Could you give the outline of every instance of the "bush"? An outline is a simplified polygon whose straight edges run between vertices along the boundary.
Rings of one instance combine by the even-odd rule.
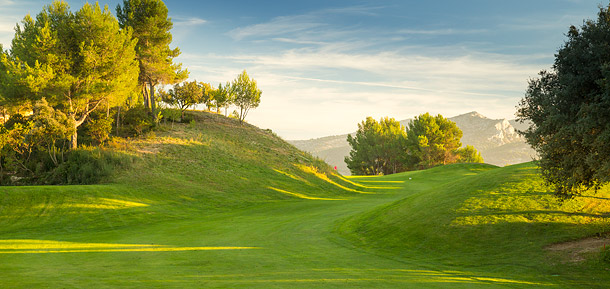
[[[139,136],[149,131],[153,128],[154,124],[151,118],[148,113],[148,111],[143,105],[139,105],[128,110],[124,112],[118,129],[117,134],[121,136]]]
[[[190,113],[186,112],[185,113],[183,118],[181,118],[182,113],[179,109],[171,108],[166,108],[161,111],[163,119],[166,121],[174,122],[181,123],[179,122],[185,123],[189,123],[193,120],[193,116]]]
[[[94,119],[92,118],[87,125],[88,130],[90,135],[97,143],[101,145],[107,140],[112,129],[113,122],[113,118],[109,117],[102,117]]]
[[[111,177],[116,168],[126,168],[135,160],[131,156],[111,151],[104,150],[99,148],[84,147],[78,149],[69,151],[65,156],[66,160],[54,169],[42,175],[42,177],[38,182],[42,184],[93,184],[102,182]]]

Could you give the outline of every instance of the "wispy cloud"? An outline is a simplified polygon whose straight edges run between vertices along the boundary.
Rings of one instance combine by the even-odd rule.
[[[254,36],[259,37],[274,37],[296,33],[317,27],[324,26],[324,24],[311,15],[297,15],[295,16],[283,16],[277,17],[268,22],[248,26],[234,29],[229,32],[230,36],[237,40],[241,40],[245,38]]]
[[[417,35],[432,35],[437,36],[448,35],[471,34],[477,34],[486,33],[490,31],[486,29],[455,29],[449,28],[447,29],[442,29],[428,30],[424,29],[420,30],[414,29],[403,29],[396,31],[396,34]]]
[[[195,17],[173,17],[172,20],[174,24],[174,26],[194,26],[201,25],[207,23],[207,21],[203,19]]]
[[[326,34],[326,30],[337,30],[335,29],[329,29],[330,25],[334,16],[341,15],[349,15],[357,17],[369,16],[370,17],[379,16],[377,10],[384,8],[380,6],[370,7],[372,6],[349,6],[347,7],[340,7],[323,9],[304,14],[296,15],[289,15],[276,17],[268,21],[234,29],[229,32],[229,35],[236,40],[241,40],[250,37],[272,37],[280,39],[287,39],[280,36],[285,35],[293,35],[297,33],[310,32],[318,34]]]

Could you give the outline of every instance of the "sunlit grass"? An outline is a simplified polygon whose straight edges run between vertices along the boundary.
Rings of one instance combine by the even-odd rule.
[[[360,187],[366,189],[375,189],[390,190],[394,190],[399,189],[402,187],[390,186],[370,186],[354,182],[348,179],[343,176],[336,174],[332,174],[336,177],[346,182],[355,186]],[[385,183],[402,183],[405,181],[394,181],[392,182],[382,182]],[[380,182],[378,181],[378,183],[382,183]]]
[[[137,207],[145,207],[150,206],[147,204],[130,201],[116,199],[104,198],[88,198],[86,202],[74,203],[68,202],[57,204],[41,204],[34,207],[35,208],[58,209],[74,208],[87,209],[106,209],[110,210],[125,209]]]
[[[344,190],[361,194],[369,194],[372,192],[365,192],[347,187],[337,183],[329,178],[326,174],[319,172],[318,169],[312,166],[303,165],[301,164],[295,165],[304,172],[307,173],[311,174],[320,179],[326,182]]]
[[[303,194],[291,192],[284,190],[272,187],[268,187],[268,188],[277,192],[293,196],[301,199],[316,200],[334,200],[332,201],[339,200],[347,200],[345,199],[330,198],[316,197],[308,196]]]
[[[287,176],[292,179],[297,181],[302,182],[306,184],[311,184],[310,182],[302,178],[286,172],[276,169],[273,170],[283,175]]]
[[[598,191],[589,191],[578,197],[560,202],[555,198],[539,177],[530,174],[528,183],[509,183],[496,187],[492,190],[479,190],[471,194],[472,196],[464,201],[460,207],[454,211],[459,214],[452,223],[452,225],[480,225],[506,223],[559,223],[577,225],[607,224],[610,216],[610,188],[603,188]]]
[[[0,240],[0,254],[31,254],[54,253],[82,253],[105,252],[165,252],[188,251],[223,250],[231,250],[260,249],[256,247],[177,247],[162,245],[128,244],[91,243],[85,243],[58,241],[42,240],[17,240]]]

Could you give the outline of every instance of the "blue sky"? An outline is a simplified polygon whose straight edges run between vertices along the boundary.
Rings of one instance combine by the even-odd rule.
[[[491,118],[514,118],[515,107],[524,94],[528,80],[552,65],[555,53],[565,41],[565,35],[570,25],[581,25],[584,19],[595,19],[599,5],[609,5],[598,0],[530,0],[494,1],[490,0],[436,1],[343,1],[339,0],[279,1],[165,1],[174,24],[172,45],[181,48],[182,54],[178,59],[190,72],[191,79],[217,84],[232,80],[245,68],[263,92],[261,105],[247,116],[247,121],[262,128],[270,128],[285,139],[303,139],[354,132],[358,123],[368,116],[378,119],[384,116],[405,119],[426,112],[450,117],[475,110]],[[13,27],[27,14],[36,15],[49,1],[0,0],[0,42],[7,49],[14,34]],[[85,1],[69,0],[73,12],[81,8]],[[102,5],[107,4],[113,13],[119,1],[99,1]]]

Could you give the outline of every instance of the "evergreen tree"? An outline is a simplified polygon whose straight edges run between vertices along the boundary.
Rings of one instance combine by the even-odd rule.
[[[160,84],[174,84],[180,82],[188,77],[188,71],[181,69],[181,63],[173,63],[175,57],[179,56],[180,52],[179,48],[172,49],[168,46],[172,43],[172,36],[170,32],[173,26],[171,19],[168,16],[168,10],[162,0],[123,0],[123,8],[118,4],[116,10],[119,23],[122,28],[130,27],[133,31],[133,37],[137,39],[136,52],[140,68],[139,81],[145,106],[148,108],[155,122],[157,118],[155,91],[155,87]]]
[[[17,26],[10,53],[3,53],[0,65],[4,68],[0,76],[3,80],[2,93],[14,103],[32,103],[45,97],[49,105],[65,114],[72,125],[71,148],[77,148],[77,129],[101,103],[118,104],[123,102],[134,90],[137,84],[138,69],[134,49],[136,42],[131,39],[131,31],[120,29],[117,21],[106,7],[102,10],[98,4],[92,5],[87,3],[76,13],[70,12],[67,4],[62,1],[55,1],[36,16],[36,20],[26,15],[21,26]]]
[[[383,118],[378,122],[368,116],[367,119],[359,124],[355,137],[348,135],[347,140],[352,148],[348,157],[344,159],[352,174],[357,175],[369,175],[390,174],[404,171],[406,135],[404,128],[399,122],[392,118]]]
[[[580,29],[574,26],[570,27],[567,35],[568,39],[556,55],[555,62],[550,71],[541,71],[539,78],[530,80],[525,96],[519,104],[517,116],[522,121],[529,120],[534,124],[523,133],[527,141],[538,153],[540,158],[539,163],[543,177],[554,186],[556,195],[567,198],[577,195],[588,188],[597,188],[610,181],[610,118],[610,37],[610,7],[600,8],[597,19],[584,22]]]
[[[437,165],[453,163],[457,161],[458,157],[456,151],[461,145],[462,132],[455,123],[443,117],[442,115],[432,116],[428,113],[417,116],[408,126],[407,135],[407,152],[409,156],[408,167],[415,169],[423,169],[432,167]]]

